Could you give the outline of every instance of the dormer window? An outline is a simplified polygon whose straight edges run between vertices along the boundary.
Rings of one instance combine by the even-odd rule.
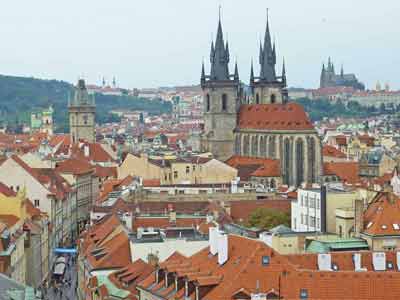
[[[262,259],[262,265],[264,266],[268,266],[270,263],[270,256],[263,256]]]
[[[306,289],[301,289],[300,292],[300,299],[308,299],[308,290]]]

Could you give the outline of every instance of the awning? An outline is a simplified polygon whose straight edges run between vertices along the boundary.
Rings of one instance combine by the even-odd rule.
[[[53,250],[55,253],[64,254],[75,254],[77,253],[77,249],[75,248],[56,248]]]

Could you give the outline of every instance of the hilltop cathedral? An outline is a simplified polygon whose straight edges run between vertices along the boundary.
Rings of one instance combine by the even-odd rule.
[[[276,63],[276,52],[275,45],[271,41],[268,18],[263,46],[260,44],[259,56],[260,72],[258,77],[254,75],[253,63],[251,66],[250,79],[251,95],[244,95],[243,89],[239,79],[238,67],[235,63],[234,74],[229,74],[229,64],[230,58],[228,42],[225,44],[222,31],[221,20],[219,20],[215,44],[211,43],[210,61],[211,65],[210,74],[206,75],[203,62],[201,74],[201,83],[204,100],[204,131],[201,138],[201,150],[213,153],[217,159],[226,160],[234,155],[249,157],[259,157],[276,159],[280,161],[282,182],[289,186],[298,186],[302,183],[319,183],[322,175],[322,148],[320,139],[314,127],[301,105],[289,102],[286,87],[286,75],[284,62],[281,76],[277,76],[275,69]]]
[[[340,74],[336,74],[335,71],[334,64],[332,63],[330,58],[328,58],[328,64],[326,68],[324,63],[322,66],[320,81],[320,88],[333,87],[341,86],[346,87],[352,87],[356,90],[365,90],[364,84],[359,81],[355,75],[351,73],[345,74],[342,65]]]

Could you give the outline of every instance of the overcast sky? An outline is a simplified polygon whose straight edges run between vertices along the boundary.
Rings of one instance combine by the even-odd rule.
[[[110,81],[115,75],[119,85],[125,88],[191,84],[198,84],[203,56],[209,71],[209,54],[211,37],[215,35],[218,17],[218,7],[222,4],[222,18],[224,35],[229,39],[232,69],[234,61],[237,56],[241,79],[248,83],[251,58],[258,59],[258,40],[265,34],[266,8],[270,9],[271,32],[276,38],[280,73],[282,56],[286,59],[289,86],[316,87],[319,80],[321,64],[331,55],[338,72],[342,63],[346,72],[354,72],[369,87],[374,87],[378,79],[383,84],[388,81],[393,88],[400,88],[399,68],[400,64],[400,0],[338,0],[334,1],[316,0],[285,0],[275,1],[249,0],[245,1],[233,0],[218,1],[212,0],[140,0],[39,0],[34,1],[14,0],[2,3],[0,13],[0,74],[66,80],[74,83],[81,74],[90,83],[99,83],[103,75]]]

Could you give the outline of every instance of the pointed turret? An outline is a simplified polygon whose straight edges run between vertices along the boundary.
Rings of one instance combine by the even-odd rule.
[[[273,63],[275,66],[276,62],[276,53],[275,40],[273,44],[272,55]]]
[[[254,74],[253,63],[253,59],[251,60],[251,64],[250,79],[250,84],[252,85],[254,82]]]
[[[237,62],[236,60],[235,64],[234,79],[236,81],[240,80],[239,79],[239,76]]]
[[[282,73],[282,82],[284,86],[285,88],[287,84],[286,74],[285,59],[283,57]]]
[[[211,44],[210,57],[210,63],[213,64],[214,62],[214,57],[215,57],[214,53],[215,53],[214,43],[212,40]]]
[[[204,60],[202,63],[201,78],[201,84],[204,84],[206,79],[205,72]]]
[[[343,63],[341,66],[341,73],[340,73],[342,80],[344,78],[344,74]]]
[[[260,47],[260,66],[261,64],[260,73],[260,80],[271,82],[276,82],[275,64],[276,58],[275,47],[273,50],[272,46],[270,32],[269,28],[269,24],[268,13],[267,15],[267,21],[263,47]]]
[[[227,59],[229,62],[230,57],[229,48],[228,41],[226,41],[226,45],[225,50]]]

